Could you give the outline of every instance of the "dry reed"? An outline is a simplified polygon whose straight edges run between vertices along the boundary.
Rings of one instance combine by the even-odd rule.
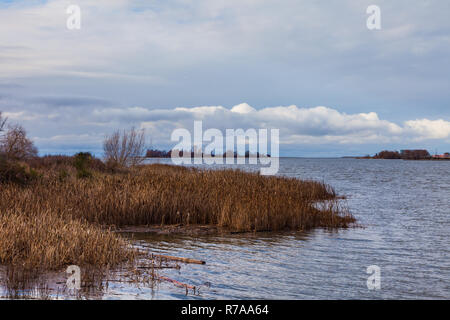
[[[94,170],[91,178],[79,179],[66,159],[60,158],[59,165],[46,158],[47,164],[36,166],[40,178],[25,186],[11,183],[0,184],[0,264],[20,264],[26,267],[40,266],[47,269],[53,269],[70,264],[88,264],[100,266],[116,264],[133,257],[133,253],[126,241],[105,227],[113,227],[147,225],[170,225],[174,224],[191,225],[211,225],[234,231],[257,231],[304,230],[318,227],[331,228],[347,227],[356,220],[346,210],[339,207],[334,190],[324,183],[283,177],[267,177],[235,170],[203,170],[165,165],[145,165],[120,173]],[[316,203],[329,203],[319,207]]]
[[[101,229],[76,220],[58,217],[50,212],[40,212],[34,215],[17,214],[10,211],[3,212],[0,218],[0,264],[15,266],[25,269],[58,270],[65,266],[73,264],[83,266],[89,265],[98,267],[113,266],[133,258],[133,252],[125,241],[110,231]]]

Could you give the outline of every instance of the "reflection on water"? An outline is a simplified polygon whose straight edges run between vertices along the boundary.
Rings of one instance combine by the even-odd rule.
[[[115,294],[109,289],[115,287],[119,284],[137,292],[143,288],[150,291],[152,297],[158,289],[159,283],[168,279],[160,274],[160,270],[177,269],[181,268],[178,263],[162,259],[143,256],[138,259],[137,263],[129,264],[125,264],[120,267],[113,270],[100,269],[89,267],[81,267],[80,289],[75,289],[68,283],[70,279],[68,274],[64,270],[47,272],[36,270],[25,270],[18,267],[0,267],[0,299],[98,299],[111,298]],[[185,288],[185,295],[198,293],[190,288]],[[122,291],[118,296],[123,297]]]
[[[19,267],[2,267],[0,270],[0,297],[3,299],[56,299],[63,298],[82,299],[91,298],[101,299],[108,283],[104,281],[109,278],[105,272],[93,269],[85,269],[82,274],[80,290],[69,289],[66,284],[67,280],[67,275],[64,271],[58,272],[47,272],[45,273],[34,270],[24,270]]]
[[[339,195],[347,195],[347,203],[352,213],[364,227],[337,231],[315,230],[310,232],[242,234],[198,237],[139,234],[127,234],[137,246],[150,252],[159,252],[177,256],[206,260],[206,265],[184,265],[179,269],[165,269],[160,272],[165,276],[200,288],[200,294],[192,295],[168,282],[159,282],[151,286],[141,286],[128,282],[110,282],[101,292],[100,298],[109,299],[330,299],[373,299],[450,298],[450,260],[448,235],[450,230],[450,162],[340,159],[287,159],[281,159],[279,174],[306,179],[322,180],[332,185]],[[381,290],[368,290],[366,268],[371,265],[378,265],[381,269]],[[157,159],[156,162],[171,162],[167,159]]]

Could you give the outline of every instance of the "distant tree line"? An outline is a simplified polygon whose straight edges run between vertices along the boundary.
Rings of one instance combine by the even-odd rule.
[[[149,158],[170,158],[171,156],[171,151],[167,151],[154,149],[148,149],[146,153],[146,157]]]
[[[393,159],[414,160],[422,160],[431,159],[432,157],[427,150],[401,150],[400,152],[396,151],[391,151],[385,150],[378,153],[372,158],[377,159]]]

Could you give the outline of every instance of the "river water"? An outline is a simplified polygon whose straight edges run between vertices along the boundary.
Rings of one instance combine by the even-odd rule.
[[[450,299],[450,161],[426,161],[281,158],[279,175],[324,181],[334,187],[338,194],[347,197],[346,202],[352,213],[363,227],[334,231],[316,230],[307,232],[241,234],[237,235],[192,237],[155,235],[138,233],[129,235],[137,246],[150,252],[206,260],[206,265],[183,264],[181,269],[163,269],[161,274],[172,279],[195,286],[200,289],[199,293],[186,295],[185,290],[164,281],[153,287],[119,282],[110,283],[96,298],[111,299],[417,299]],[[380,290],[369,290],[367,267],[376,265],[380,269]],[[169,159],[154,159],[149,162],[171,163]],[[255,166],[238,166],[246,170],[256,170]]]
[[[146,234],[134,234],[137,245],[150,251],[205,260],[206,265],[183,265],[180,270],[169,269],[163,271],[164,275],[182,282],[200,287],[200,295],[186,295],[185,291],[168,283],[162,283],[155,289],[137,288],[120,284],[110,286],[103,298],[162,299],[416,299],[450,299],[450,162],[441,161],[364,160],[354,159],[315,159],[281,158],[279,174],[297,178],[321,180],[333,186],[339,195],[346,195],[349,208],[363,228],[354,228],[332,232],[322,230],[288,233],[265,233],[238,235],[193,237],[183,236],[157,236]],[[380,271],[380,290],[369,290],[367,284],[368,276],[367,267],[377,265]],[[151,160],[155,162],[165,162],[169,160]],[[254,166],[247,166],[247,170],[254,170]]]

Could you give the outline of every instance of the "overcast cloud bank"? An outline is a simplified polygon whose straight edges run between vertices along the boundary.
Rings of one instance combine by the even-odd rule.
[[[167,149],[171,148],[175,143],[170,141],[171,132],[179,127],[192,130],[195,119],[203,121],[203,129],[216,128],[223,132],[227,129],[251,128],[280,129],[281,155],[284,149],[302,149],[309,146],[341,145],[345,150],[347,146],[378,144],[409,143],[426,143],[433,140],[443,140],[450,143],[450,122],[442,119],[433,120],[427,119],[419,119],[409,120],[399,124],[382,119],[375,112],[351,114],[344,113],[334,109],[322,106],[307,108],[303,108],[293,105],[261,108],[257,109],[245,103],[229,108],[218,106],[180,107],[172,109],[149,109],[142,107],[93,107],[85,106],[52,108],[52,113],[44,112],[45,106],[36,107],[37,111],[4,112],[11,121],[23,123],[28,127],[35,127],[32,131],[33,138],[38,146],[50,152],[58,152],[58,150],[87,149],[100,152],[103,137],[114,129],[134,126],[145,129],[149,141],[156,146]],[[50,134],[61,130],[56,134]]]

